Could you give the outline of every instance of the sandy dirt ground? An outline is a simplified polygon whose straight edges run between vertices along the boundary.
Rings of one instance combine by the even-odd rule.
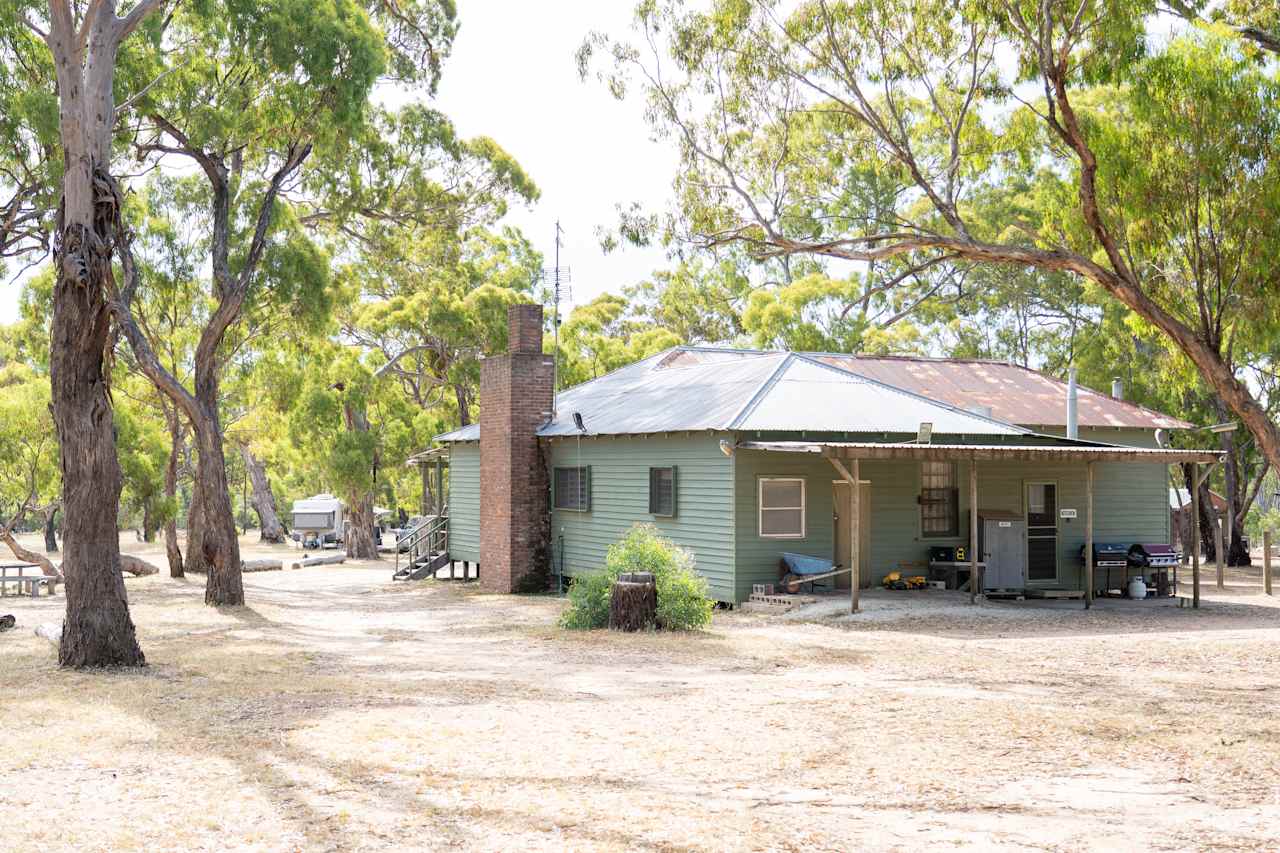
[[[220,612],[202,605],[202,579],[128,578],[132,610],[150,666],[139,672],[62,672],[34,625],[60,619],[63,598],[0,598],[19,626],[0,636],[0,847],[18,850],[1077,850],[1280,850],[1280,600],[1261,596],[1255,573],[1231,575],[1223,592],[1208,584],[1200,611],[1146,603],[1107,602],[1086,614],[1076,605],[991,602],[972,608],[951,592],[869,593],[866,619],[720,612],[708,633],[695,635],[566,634],[553,627],[562,602],[554,598],[488,596],[467,585],[434,581],[394,585],[385,561],[246,575],[247,606]],[[125,550],[163,562],[159,548],[137,545],[128,534]],[[246,542],[247,558],[276,551]]]

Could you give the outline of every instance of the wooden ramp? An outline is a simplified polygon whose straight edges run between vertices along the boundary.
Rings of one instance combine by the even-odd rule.
[[[1058,589],[1030,588],[1024,591],[1027,598],[1044,599],[1084,599],[1084,590],[1068,589]]]

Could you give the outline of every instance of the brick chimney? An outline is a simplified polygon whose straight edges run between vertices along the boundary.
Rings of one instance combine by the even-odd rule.
[[[542,352],[542,306],[522,303],[508,308],[508,354],[487,358],[482,364],[480,394],[480,585],[487,591],[509,593],[540,588],[545,577],[548,533],[548,474],[541,456],[536,431],[551,413],[553,398],[553,359]]]

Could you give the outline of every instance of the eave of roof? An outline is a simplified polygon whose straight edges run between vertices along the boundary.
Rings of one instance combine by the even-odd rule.
[[[1138,448],[1100,445],[1083,442],[1065,442],[1059,445],[900,444],[861,442],[766,441],[738,443],[734,449],[778,452],[805,453],[844,459],[974,460],[1086,461],[1135,461],[1165,463],[1197,462],[1211,463],[1221,460],[1221,451],[1199,450],[1177,450],[1162,448]]]

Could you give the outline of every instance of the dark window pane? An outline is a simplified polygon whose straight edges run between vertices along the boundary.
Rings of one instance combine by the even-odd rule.
[[[654,515],[667,516],[675,516],[676,476],[675,467],[650,468],[649,497],[649,512]]]

